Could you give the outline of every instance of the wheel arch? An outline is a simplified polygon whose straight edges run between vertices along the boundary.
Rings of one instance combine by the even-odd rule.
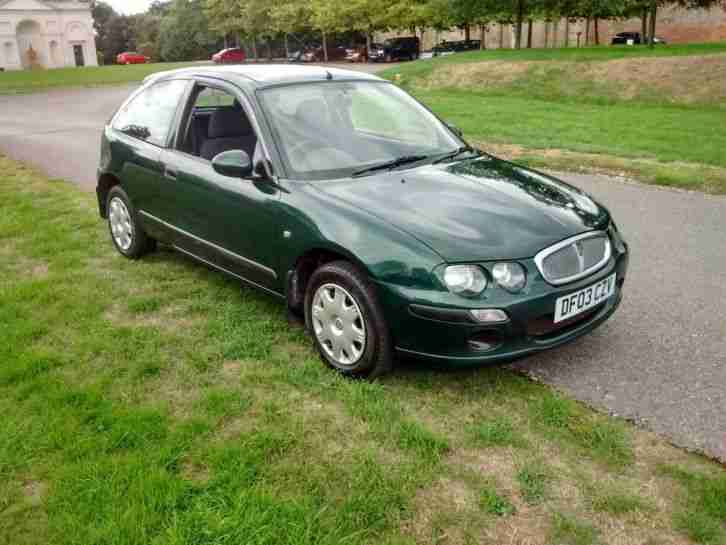
[[[370,276],[371,272],[359,258],[344,248],[333,245],[329,246],[320,245],[305,250],[296,258],[286,274],[285,294],[289,308],[298,313],[302,313],[306,290],[310,279],[315,270],[324,264],[340,260],[350,262]]]
[[[103,218],[107,218],[107,213],[106,206],[108,194],[112,187],[121,184],[121,180],[111,173],[105,173],[99,176],[96,192],[97,194],[100,216]]]

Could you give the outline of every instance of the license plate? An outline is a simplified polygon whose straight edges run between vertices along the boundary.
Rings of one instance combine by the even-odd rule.
[[[561,297],[556,300],[556,305],[554,323],[558,323],[565,320],[572,318],[594,307],[603,302],[613,295],[615,291],[616,279],[616,273],[592,285],[571,294]]]

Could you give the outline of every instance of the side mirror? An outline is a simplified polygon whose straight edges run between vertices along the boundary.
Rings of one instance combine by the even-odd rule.
[[[225,176],[239,178],[245,178],[251,176],[253,172],[253,167],[249,156],[245,151],[239,150],[231,150],[216,155],[212,160],[212,167],[218,173]]]
[[[460,128],[455,125],[450,123],[446,123],[447,127],[455,134],[459,137],[463,139],[463,132]]]

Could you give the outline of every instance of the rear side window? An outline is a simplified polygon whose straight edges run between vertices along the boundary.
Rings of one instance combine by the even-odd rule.
[[[177,109],[186,89],[187,82],[183,80],[173,80],[156,84],[143,91],[121,110],[114,120],[113,128],[132,136],[161,147],[165,147],[174,118]]]

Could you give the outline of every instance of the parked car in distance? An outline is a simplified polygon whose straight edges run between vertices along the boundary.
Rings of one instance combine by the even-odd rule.
[[[459,52],[478,50],[480,49],[481,44],[480,40],[462,40],[460,41],[443,41],[436,45],[432,49],[432,56],[444,56]]]
[[[372,61],[377,61],[390,62],[398,60],[414,60],[418,58],[420,53],[420,42],[419,38],[415,36],[409,37],[402,37],[387,39],[379,47],[375,48],[371,47],[368,58]]]
[[[640,32],[622,32],[612,36],[611,45],[638,45],[642,43],[648,43],[648,36],[643,37]],[[654,36],[654,44],[659,44],[664,45],[667,43],[662,37]]]
[[[391,370],[396,353],[457,366],[504,361],[558,346],[586,334],[605,322],[620,304],[628,263],[628,247],[607,209],[580,190],[549,175],[488,155],[469,146],[457,129],[445,123],[397,85],[370,74],[327,67],[276,65],[217,66],[195,67],[151,75],[126,101],[103,130],[97,190],[100,215],[107,220],[111,241],[123,256],[137,259],[163,242],[185,255],[279,299],[291,314],[304,320],[323,361],[346,376],[373,378]],[[262,325],[272,317],[259,316]]]
[[[361,46],[346,49],[346,55],[345,60],[356,63],[361,62],[368,62],[368,53],[367,49],[365,45]]]
[[[246,55],[244,50],[240,48],[228,48],[220,51],[212,56],[212,61],[217,64],[226,64],[243,63],[246,59]]]
[[[305,49],[300,59],[304,62],[325,62],[325,57],[322,45]],[[328,57],[328,61],[340,61],[346,59],[347,52],[346,48],[338,46],[331,46],[329,45],[327,49]]]
[[[124,52],[117,55],[116,60],[117,64],[125,65],[136,64],[143,64],[149,61],[148,57],[136,52]]]

